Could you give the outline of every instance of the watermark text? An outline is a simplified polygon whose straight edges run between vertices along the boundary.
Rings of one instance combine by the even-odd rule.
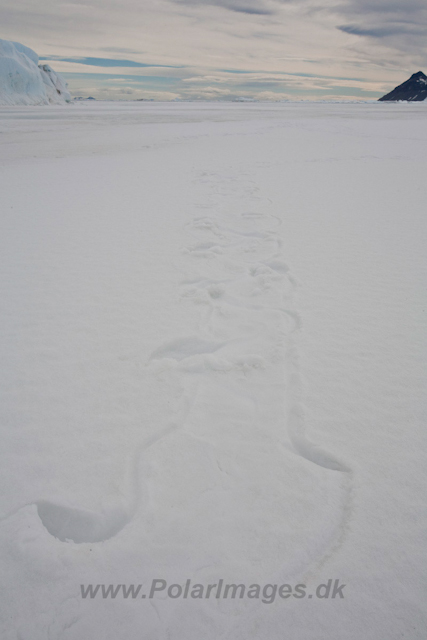
[[[189,578],[182,584],[174,583],[168,584],[166,580],[161,578],[155,578],[148,589],[141,584],[80,584],[81,595],[82,599],[114,599],[118,598],[129,599],[152,599],[158,597],[176,599],[243,599],[258,600],[265,604],[272,604],[278,599],[286,600],[290,598],[301,599],[343,599],[345,584],[341,584],[339,579],[329,579],[325,582],[318,585],[312,590],[308,591],[307,585],[301,583],[293,586],[289,584],[261,584],[228,583],[220,578],[217,583],[209,584],[193,583]]]

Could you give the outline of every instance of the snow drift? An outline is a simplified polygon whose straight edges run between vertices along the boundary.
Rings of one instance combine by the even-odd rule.
[[[0,39],[0,105],[27,105],[64,104],[72,99],[68,91],[66,82],[46,64],[39,66],[39,57],[33,50],[21,44]]]

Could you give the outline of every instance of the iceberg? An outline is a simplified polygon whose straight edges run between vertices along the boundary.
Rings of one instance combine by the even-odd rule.
[[[71,101],[71,96],[68,91],[67,84],[48,64],[39,65],[39,57],[33,50],[19,43],[0,39],[0,105],[33,105],[64,104]]]

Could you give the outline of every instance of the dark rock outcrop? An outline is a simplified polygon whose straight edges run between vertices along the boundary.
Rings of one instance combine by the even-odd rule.
[[[427,77],[421,70],[420,72],[415,73],[405,82],[398,86],[389,93],[379,99],[379,101],[422,101],[427,99]]]

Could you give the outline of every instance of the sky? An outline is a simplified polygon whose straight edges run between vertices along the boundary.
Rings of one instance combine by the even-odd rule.
[[[74,96],[92,96],[98,99],[195,100],[224,100],[247,99],[272,100],[369,100],[378,98],[419,70],[427,72],[427,0],[67,0],[3,0],[0,12],[0,38],[20,42],[33,49],[58,72],[64,76]]]

